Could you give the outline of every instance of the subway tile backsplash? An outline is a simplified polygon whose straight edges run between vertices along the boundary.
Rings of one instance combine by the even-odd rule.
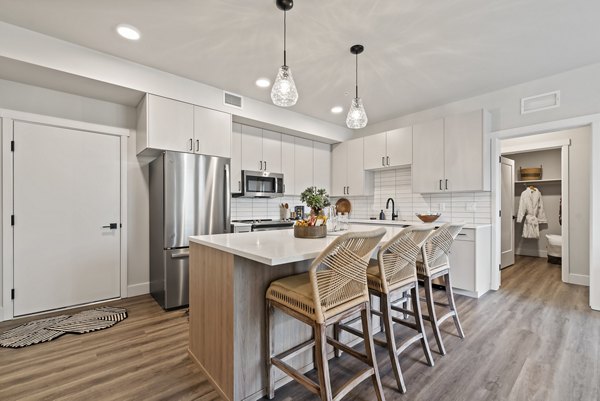
[[[443,213],[438,221],[462,221],[466,223],[487,224],[491,223],[491,192],[483,192],[424,194],[412,193],[411,176],[411,168],[409,167],[374,172],[374,196],[348,196],[352,204],[351,218],[366,219],[373,217],[378,217],[380,210],[384,209],[387,219],[391,219],[391,208],[386,210],[385,203],[388,198],[393,198],[401,220],[416,220],[415,213],[430,211]],[[252,219],[250,218],[275,219],[280,219],[279,205],[287,202],[292,211],[294,206],[302,204],[299,196],[286,196],[281,198],[268,199],[232,198],[231,213],[233,220]],[[331,198],[333,204],[339,198]]]

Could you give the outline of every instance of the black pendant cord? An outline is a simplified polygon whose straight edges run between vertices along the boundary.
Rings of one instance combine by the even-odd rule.
[[[357,100],[359,96],[358,95],[358,54],[356,54],[356,68],[355,73],[356,95]]]
[[[284,11],[284,60],[283,65],[286,66],[287,66],[286,53],[286,40],[287,32],[286,21],[286,17],[287,11]]]

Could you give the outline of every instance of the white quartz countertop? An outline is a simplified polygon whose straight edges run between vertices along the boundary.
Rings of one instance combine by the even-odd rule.
[[[412,221],[404,220],[381,220],[359,219],[350,219],[348,220],[350,223],[361,224],[369,224],[379,226],[396,226],[419,225],[430,224],[428,223],[424,223],[419,220]],[[464,225],[464,229],[476,229],[490,226],[490,224],[476,224],[468,223]],[[435,227],[439,227],[446,222],[441,221],[437,221],[432,223]]]
[[[317,256],[338,236],[348,231],[334,232],[324,238],[318,239],[308,239],[294,238],[293,229],[243,233],[239,233],[195,236],[190,237],[190,242],[207,246],[268,265],[273,266],[313,259]],[[384,242],[402,230],[402,226],[385,226],[387,232],[382,241]],[[370,225],[350,224],[349,231],[370,231],[378,228]]]

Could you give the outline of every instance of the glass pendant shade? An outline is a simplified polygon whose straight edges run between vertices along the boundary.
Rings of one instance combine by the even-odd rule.
[[[289,107],[295,105],[298,98],[298,94],[290,68],[286,65],[282,65],[279,69],[276,79],[272,87],[271,98],[275,105],[283,107]]]
[[[352,100],[350,108],[347,115],[346,121],[347,127],[353,129],[357,129],[364,128],[368,122],[368,118],[363,105],[361,98],[357,97]]]

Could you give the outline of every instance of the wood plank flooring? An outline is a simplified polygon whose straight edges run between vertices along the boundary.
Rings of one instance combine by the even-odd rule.
[[[538,400],[542,401],[600,400],[600,314],[588,308],[588,287],[563,284],[560,279],[560,267],[547,264],[544,259],[519,257],[516,265],[502,271],[503,285],[500,291],[487,294],[478,300],[456,295],[459,311],[467,339],[457,338],[451,321],[444,323],[442,330],[448,354],[442,358],[437,352],[430,327],[428,333],[436,365],[428,368],[419,346],[404,353],[400,361],[408,389],[406,395],[397,392],[386,350],[377,346],[377,355],[386,398],[390,400]],[[129,318],[110,329],[83,335],[66,335],[54,341],[17,350],[0,348],[0,400],[213,400],[219,397],[187,356],[188,324],[184,311],[164,312],[148,295],[110,303],[128,308]],[[348,355],[330,362],[334,386],[352,375],[363,366]],[[291,383],[276,391],[276,400],[315,400],[314,396],[295,383]],[[368,381],[347,395],[347,400],[374,400],[375,396]],[[0,332],[23,323],[24,319],[0,323]],[[395,325],[398,339],[408,332]]]

